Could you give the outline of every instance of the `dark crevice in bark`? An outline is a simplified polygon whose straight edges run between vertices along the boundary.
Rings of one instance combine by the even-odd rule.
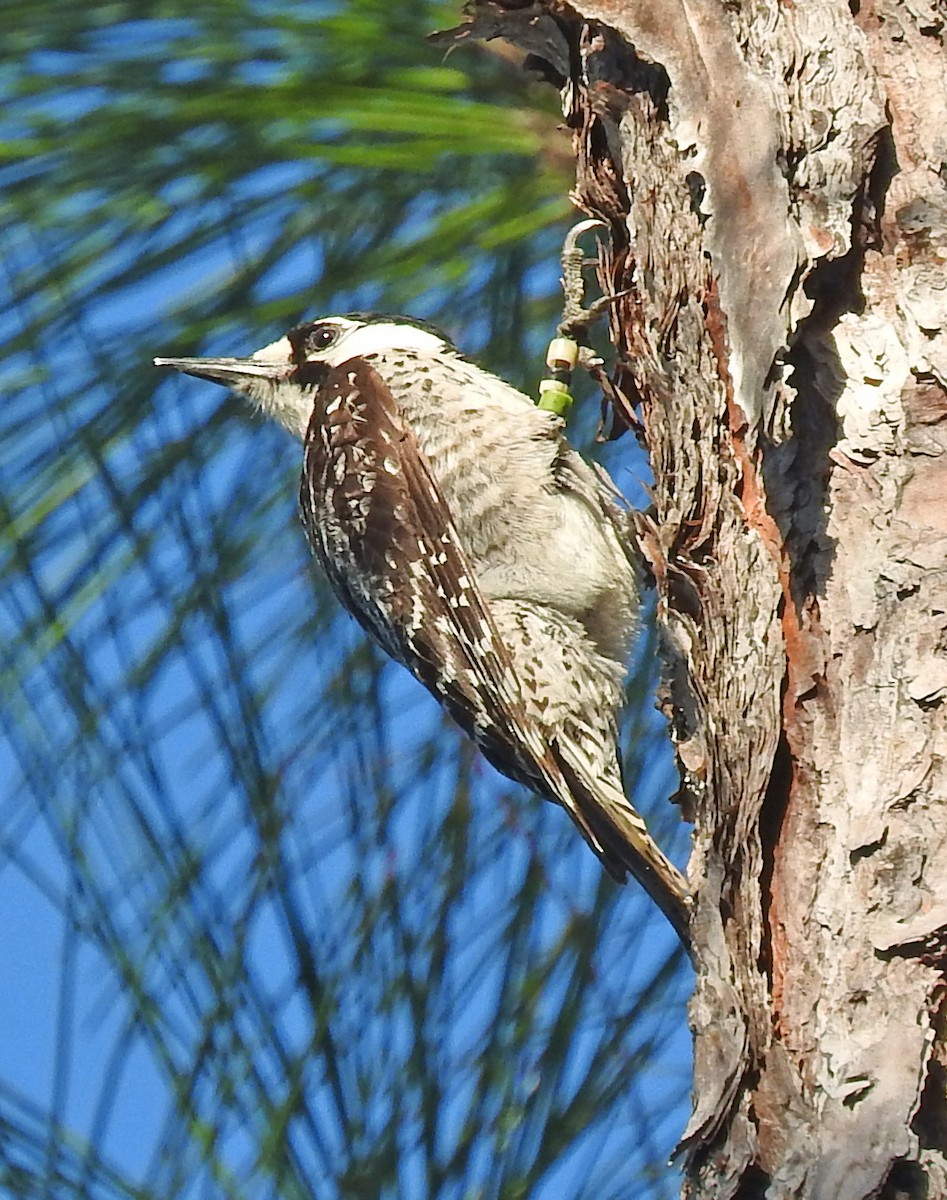
[[[892,131],[889,125],[879,132],[874,148],[874,160],[868,178],[861,210],[856,212],[861,224],[861,238],[866,248],[883,251],[883,225],[887,195],[892,181],[900,170]]]
[[[586,66],[590,90],[594,92],[601,85],[608,94],[621,92],[626,98],[622,103],[627,104],[627,95],[646,94],[653,102],[658,122],[667,123],[668,117],[667,101],[670,90],[670,79],[664,67],[639,56],[635,48],[606,26],[591,22],[585,25],[582,39],[575,38],[576,45],[583,41],[587,48],[595,41],[595,49],[586,55]]]
[[[762,860],[760,880],[760,894],[763,913],[763,926],[764,936],[761,941],[759,967],[765,974],[770,988],[773,980],[773,938],[770,923],[770,914],[773,898],[771,889],[774,867],[774,856],[781,836],[783,821],[788,806],[793,776],[793,759],[785,732],[780,737],[776,750],[768,786],[761,809],[759,831]]]
[[[829,456],[840,435],[835,403],[841,390],[840,367],[833,353],[836,370],[818,373],[812,347],[800,339],[789,356],[797,392],[792,408],[790,438],[778,444],[762,439],[763,451],[762,473],[771,514],[778,525],[789,564],[792,601],[800,617],[815,598],[823,595],[833,556],[833,541],[826,531],[832,463]],[[824,343],[818,348],[824,363],[829,351]]]
[[[876,840],[869,842],[850,851],[849,856],[850,863],[854,867],[863,859],[871,856],[883,848],[885,840],[885,836]]]
[[[928,1196],[927,1175],[917,1163],[904,1160],[894,1163],[878,1194],[878,1200],[927,1200]]]
[[[766,1200],[768,1189],[772,1178],[758,1166],[750,1165],[743,1174],[738,1190],[733,1194],[733,1200]]]
[[[709,218],[709,214],[701,210],[706,192],[706,179],[698,172],[692,171],[687,174],[686,179],[692,209],[701,226],[705,226]]]
[[[826,531],[832,465],[829,455],[840,437],[836,405],[844,386],[845,372],[828,335],[843,313],[862,313],[866,302],[861,286],[866,251],[880,241],[880,217],[893,166],[889,135],[878,138],[872,168],[852,202],[852,239],[850,251],[834,259],[824,258],[812,267],[803,287],[814,303],[811,312],[800,321],[786,359],[797,394],[792,406],[790,438],[780,443],[764,442],[762,471],[771,513],[780,529],[791,568],[791,597],[800,616],[816,597],[824,596],[826,582],[832,570],[834,546]]]
[[[873,155],[861,186],[852,199],[850,250],[837,257],[823,257],[812,266],[805,280],[804,291],[814,301],[811,313],[798,324],[793,348],[815,332],[833,328],[843,313],[861,313],[866,305],[862,287],[866,250],[882,250],[882,227],[887,191],[898,167],[890,128],[886,127],[877,136],[872,147]]]
[[[861,289],[864,254],[864,247],[854,245],[847,253],[834,259],[823,258],[811,270],[805,281],[804,290],[814,303],[810,314],[800,322],[797,328],[793,349],[814,330],[833,329],[842,313],[861,313],[864,309],[865,299]],[[853,226],[860,224],[860,203],[859,212],[853,215]]]
[[[911,1127],[917,1136],[922,1147],[941,1150],[947,1145],[947,1070],[942,1062],[935,1059],[928,1064],[927,1074],[918,1109]]]

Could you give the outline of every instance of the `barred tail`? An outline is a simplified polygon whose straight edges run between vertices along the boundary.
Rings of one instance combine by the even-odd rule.
[[[644,821],[631,805],[621,789],[606,779],[597,779],[592,787],[562,754],[558,758],[563,778],[569,787],[571,803],[564,802],[564,806],[609,873],[622,884],[631,873],[665,915],[685,947],[690,948],[689,922],[692,904],[691,897],[685,878],[663,853],[648,831]]]

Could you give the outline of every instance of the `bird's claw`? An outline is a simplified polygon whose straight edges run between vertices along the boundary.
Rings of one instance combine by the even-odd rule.
[[[564,240],[561,259],[562,267],[562,284],[564,299],[562,319],[557,328],[558,335],[577,340],[613,301],[612,297],[604,296],[586,306],[584,302],[585,284],[583,271],[586,265],[598,259],[587,260],[578,240],[591,229],[606,229],[604,221],[589,218],[579,222],[569,230]]]

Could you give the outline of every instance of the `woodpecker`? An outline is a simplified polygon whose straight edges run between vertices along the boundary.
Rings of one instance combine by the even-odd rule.
[[[617,749],[617,714],[638,605],[637,560],[628,513],[607,473],[588,464],[563,437],[563,419],[468,360],[432,325],[402,317],[356,313],[304,323],[247,358],[161,358],[154,363],[230,387],[275,419],[304,444],[299,507],[309,541],[340,601],[381,647],[423,683],[502,773],[565,809],[611,875],[622,882],[629,873],[643,885],[687,945],[690,901],[685,879],[661,851],[624,793]]]

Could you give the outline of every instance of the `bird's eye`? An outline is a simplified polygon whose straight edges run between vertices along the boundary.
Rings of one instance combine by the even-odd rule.
[[[310,353],[327,349],[336,341],[339,335],[339,329],[329,325],[315,325],[307,335],[305,341],[306,352]]]

